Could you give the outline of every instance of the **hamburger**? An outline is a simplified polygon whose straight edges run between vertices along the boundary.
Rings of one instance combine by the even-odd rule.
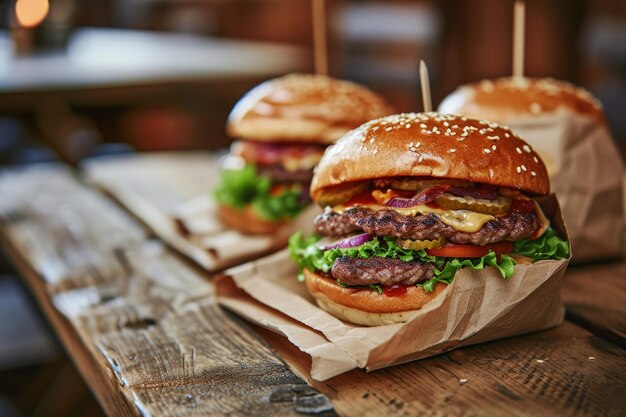
[[[593,95],[584,89],[569,83],[549,78],[526,78],[504,77],[493,80],[483,80],[477,83],[462,86],[445,98],[439,106],[439,112],[446,113],[462,114],[472,117],[482,118],[500,123],[506,123],[519,118],[566,111],[572,112],[587,116],[602,124],[607,123],[600,103]]]
[[[461,116],[432,113],[409,113],[390,116],[371,121],[348,133],[326,151],[317,168],[310,189],[311,198],[326,209],[314,221],[316,234],[308,237],[296,234],[290,238],[289,254],[301,269],[301,278],[320,307],[344,321],[367,326],[405,322],[443,291],[461,268],[496,268],[505,279],[514,275],[516,263],[530,263],[546,259],[566,259],[569,255],[569,245],[551,227],[536,199],[549,194],[550,186],[544,163],[528,144],[507,128],[493,123]]]
[[[334,79],[323,75],[293,74],[262,83],[246,94],[234,107],[227,121],[227,133],[235,139],[225,160],[221,182],[215,192],[218,216],[223,223],[244,233],[253,234],[270,234],[295,217],[310,203],[308,189],[313,173],[313,169],[322,156],[326,147],[348,131],[371,119],[391,114],[393,109],[382,97],[363,86],[351,82]]]
[[[562,202],[563,218],[568,226],[571,244],[577,261],[595,260],[621,256],[623,249],[623,164],[618,150],[610,135],[605,116],[599,101],[590,92],[566,82],[545,78],[541,79],[525,78],[500,78],[462,86],[445,98],[439,108],[439,112],[463,114],[472,117],[483,118],[508,125],[534,147],[546,164],[554,192]]]

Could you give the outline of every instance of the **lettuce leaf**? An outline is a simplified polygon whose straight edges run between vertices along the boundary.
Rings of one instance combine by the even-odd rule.
[[[535,240],[524,240],[515,242],[514,249],[515,253],[532,258],[534,263],[540,260],[553,259],[558,260],[567,259],[570,254],[570,250],[568,242],[558,237],[554,229],[550,227],[542,236]]]
[[[349,256],[353,258],[383,257],[407,261],[417,261],[435,263],[434,278],[419,284],[425,291],[432,292],[438,281],[447,284],[451,283],[456,273],[459,269],[467,267],[479,270],[489,266],[495,267],[506,280],[514,275],[515,260],[510,256],[502,255],[499,260],[495,253],[491,252],[480,258],[469,259],[436,257],[428,255],[425,250],[410,250],[404,249],[397,245],[393,237],[375,237],[370,241],[357,247],[344,249],[338,248],[325,251],[320,250],[316,244],[321,237],[313,235],[306,237],[297,232],[289,239],[289,255],[300,267],[299,281],[304,279],[302,272],[304,268],[315,271],[329,272],[335,260],[342,256]],[[537,260],[542,259],[565,259],[569,253],[567,242],[559,238],[553,230],[549,229],[542,237],[534,241],[520,241],[515,244],[515,253],[519,247],[525,251],[525,255]]]
[[[271,195],[272,182],[269,178],[257,175],[256,166],[248,165],[238,170],[223,170],[221,177],[221,183],[214,192],[214,196],[217,202],[238,209],[242,209],[251,204],[262,219],[269,221],[276,221],[286,218],[295,218],[306,206],[300,201],[301,187],[296,185],[288,189],[279,195]]]

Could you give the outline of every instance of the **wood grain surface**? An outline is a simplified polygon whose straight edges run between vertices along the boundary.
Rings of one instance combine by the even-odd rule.
[[[321,383],[309,380],[310,359],[282,337],[261,328],[251,327],[214,305],[209,276],[148,235],[138,223],[97,192],[79,184],[67,170],[52,167],[0,174],[0,237],[12,261],[29,284],[80,371],[109,415],[199,416],[210,415],[289,415],[318,412],[323,415],[362,416],[402,415],[411,416],[534,416],[618,416],[626,414],[625,383],[626,357],[617,342],[623,341],[623,274],[626,262],[572,269],[567,275],[563,294],[571,316],[584,317],[584,323],[568,321],[556,329],[461,349],[433,358],[368,373],[358,369]],[[590,280],[608,283],[619,290],[600,292],[588,287]],[[603,332],[595,329],[609,329],[612,339],[607,341]]]
[[[562,296],[567,308],[568,318],[590,330],[595,334],[605,338],[626,349],[626,263],[622,260],[600,265],[577,266],[568,270],[565,279],[565,283],[562,289]]]
[[[83,376],[95,392],[103,408],[111,415],[259,415],[294,415],[303,407],[312,407],[326,414],[333,414],[329,401],[296,377],[265,342],[215,305],[206,275],[188,265],[158,242],[146,239],[143,230],[114,205],[99,194],[82,186],[64,169],[44,168],[20,173],[5,173],[0,179],[0,216],[0,233],[10,258],[28,282]]]

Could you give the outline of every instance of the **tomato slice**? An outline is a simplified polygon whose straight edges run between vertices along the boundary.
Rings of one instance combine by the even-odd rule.
[[[426,249],[427,253],[432,256],[462,258],[479,258],[485,256],[492,250],[497,256],[513,252],[513,242],[502,242],[483,246],[473,245],[449,245],[438,248],[430,249]]]

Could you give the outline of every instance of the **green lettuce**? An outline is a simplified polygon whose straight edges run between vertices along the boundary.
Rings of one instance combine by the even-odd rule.
[[[251,204],[261,218],[268,221],[276,221],[286,218],[295,218],[306,206],[300,201],[301,187],[296,184],[279,195],[271,195],[272,182],[269,178],[258,175],[256,167],[252,165],[248,165],[238,170],[223,170],[221,178],[221,183],[214,192],[214,196],[217,202],[238,209],[242,209]]]
[[[432,292],[437,282],[441,282],[447,284],[451,283],[456,273],[459,269],[467,267],[479,270],[489,266],[495,267],[505,280],[514,275],[515,260],[511,257],[506,255],[497,256],[493,251],[480,258],[466,259],[429,256],[425,250],[416,250],[404,249],[397,245],[394,238],[388,237],[376,237],[360,246],[346,249],[338,248],[323,251],[315,244],[320,240],[319,236],[304,237],[300,233],[296,233],[290,239],[288,248],[290,257],[297,263],[300,269],[299,280],[303,279],[302,272],[305,268],[312,271],[320,271],[326,273],[330,271],[335,259],[344,256],[355,258],[386,257],[406,261],[417,261],[435,263],[434,278],[419,284],[425,291]],[[544,259],[565,259],[569,253],[567,242],[559,238],[553,230],[549,229],[542,237],[534,241],[525,241],[517,242],[515,246],[516,254],[518,247],[525,250],[524,255],[531,257],[535,260]],[[382,291],[378,285],[377,291]]]
[[[570,254],[570,250],[568,242],[558,237],[554,229],[550,227],[541,237],[535,240],[524,240],[515,242],[514,249],[515,253],[529,257],[533,259],[533,262],[550,259],[560,260],[569,258]]]

